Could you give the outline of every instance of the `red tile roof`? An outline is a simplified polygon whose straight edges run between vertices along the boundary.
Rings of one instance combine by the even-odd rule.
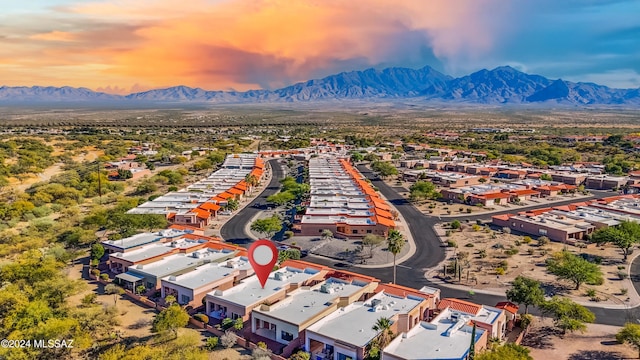
[[[482,308],[482,306],[477,304],[457,299],[450,298],[442,299],[438,305],[438,310],[443,310],[447,308],[450,308],[454,310],[473,315],[477,315]]]
[[[512,214],[501,214],[503,215],[497,215],[491,217],[494,219],[507,221],[505,220],[509,220],[512,217],[516,215]]]
[[[377,288],[373,291],[376,293],[383,291],[388,294],[405,297],[408,295],[413,295],[425,299],[429,299],[435,296],[432,294],[426,294],[419,291],[415,289],[391,283],[385,284],[379,284]]]
[[[505,301],[506,302],[501,302],[497,303],[495,307],[500,309],[504,309],[504,310],[509,312],[513,314],[517,314],[519,307],[519,306],[511,302]]]

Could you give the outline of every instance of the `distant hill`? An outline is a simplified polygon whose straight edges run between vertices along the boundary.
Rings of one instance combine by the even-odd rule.
[[[427,66],[420,69],[398,68],[374,69],[346,72],[300,83],[275,90],[252,90],[244,92],[230,91],[212,91],[184,86],[180,86],[135,93],[124,96],[95,92],[85,88],[59,87],[0,87],[0,103],[76,102],[99,103],[214,103],[218,104],[249,103],[308,102],[334,100],[342,101],[353,100],[410,99],[428,102],[438,102],[478,104],[518,104],[615,105],[640,106],[640,89],[615,89],[592,83],[574,83],[559,79],[553,80],[537,75],[526,74],[508,66],[503,66],[490,70],[484,69],[462,77],[454,78]]]

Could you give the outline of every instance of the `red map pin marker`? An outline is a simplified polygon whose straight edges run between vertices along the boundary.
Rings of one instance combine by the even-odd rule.
[[[248,251],[248,257],[263,289],[271,271],[276,263],[278,258],[278,251],[274,244],[270,240],[261,239],[252,244]]]

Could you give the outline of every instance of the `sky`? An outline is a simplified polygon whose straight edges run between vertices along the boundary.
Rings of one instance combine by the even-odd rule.
[[[462,76],[481,69],[509,65],[526,72],[573,81],[587,81],[620,88],[640,88],[640,1],[634,0],[156,0],[0,0],[0,86],[71,86],[121,94],[179,85],[215,90],[272,89],[345,71],[396,66],[418,68],[428,65],[451,76]]]

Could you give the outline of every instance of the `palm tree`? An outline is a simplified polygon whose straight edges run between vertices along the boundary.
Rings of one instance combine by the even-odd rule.
[[[403,235],[397,230],[391,229],[389,232],[387,239],[387,250],[393,254],[393,283],[396,284],[396,256],[401,252],[405,242]]]
[[[378,334],[375,339],[377,347],[381,350],[385,348],[391,341],[394,335],[393,331],[391,329],[392,321],[388,318],[380,317],[371,329],[379,333]]]
[[[331,230],[327,229],[323,229],[321,233],[321,236],[323,240],[327,240],[333,238],[333,234]]]
[[[258,180],[256,176],[251,174],[247,174],[245,177],[245,182],[246,182],[251,185],[252,188],[256,186],[258,184]]]

